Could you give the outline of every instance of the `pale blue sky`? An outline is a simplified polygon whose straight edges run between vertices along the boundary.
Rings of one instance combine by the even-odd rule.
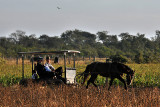
[[[127,32],[136,35],[137,33],[146,34],[146,37],[150,38],[155,36],[155,30],[160,30],[160,0],[0,0],[0,36],[6,36],[13,32],[17,30],[22,30],[29,34],[35,34],[38,36],[42,34],[47,34],[50,36],[58,36],[67,30],[72,30],[77,29],[90,32],[95,34],[99,31],[109,31],[109,34],[114,34],[119,35],[120,33]],[[57,9],[58,6],[62,9]]]

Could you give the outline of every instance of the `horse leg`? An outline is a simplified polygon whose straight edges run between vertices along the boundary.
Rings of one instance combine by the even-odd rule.
[[[94,75],[91,82],[96,88],[97,86],[94,82],[98,75]]]
[[[109,90],[113,82],[114,78],[111,78],[109,85],[108,91]]]
[[[124,87],[127,91],[127,87],[124,79],[120,76],[116,77],[123,83],[124,83]]]
[[[86,70],[84,72],[84,80],[82,84],[83,86],[85,82],[89,75],[89,73],[90,69],[89,71],[90,67],[89,64],[86,68]]]
[[[97,75],[91,75],[90,79],[88,80],[86,88],[88,88],[88,86],[91,82],[96,88],[97,86],[94,82],[97,77]]]

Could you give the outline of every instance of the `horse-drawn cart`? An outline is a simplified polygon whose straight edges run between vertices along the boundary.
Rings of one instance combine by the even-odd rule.
[[[75,63],[75,59],[76,53],[80,53],[80,51],[70,50],[65,50],[63,51],[51,51],[35,52],[18,52],[18,54],[22,59],[22,79],[20,83],[21,84],[23,84],[24,80],[27,80],[25,79],[24,78],[24,56],[26,55],[30,55],[33,57],[31,58],[32,64],[32,76],[36,71],[36,64],[35,66],[34,61],[37,61],[33,59],[36,57],[34,56],[41,55],[52,55],[54,54],[63,55],[64,59],[64,70],[63,74],[64,72],[64,76],[65,82],[63,83],[68,84],[76,84],[76,72]],[[69,68],[67,67],[66,62],[66,55],[68,54],[72,54],[73,56],[73,67]],[[56,82],[61,83],[59,79],[53,79],[53,82]]]

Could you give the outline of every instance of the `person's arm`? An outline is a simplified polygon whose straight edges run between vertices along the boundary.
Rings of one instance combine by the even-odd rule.
[[[47,66],[45,66],[45,70],[48,72],[52,72],[52,70]]]
[[[50,64],[49,63],[49,68],[53,71],[56,69]]]

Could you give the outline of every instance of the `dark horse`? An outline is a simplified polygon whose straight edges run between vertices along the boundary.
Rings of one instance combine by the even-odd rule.
[[[127,74],[126,77],[127,81],[127,85],[131,84],[134,74],[135,71],[134,71],[126,65],[123,65],[125,64],[115,62],[111,63],[95,62],[92,63],[88,65],[87,65],[86,69],[83,73],[84,77],[84,80],[82,84],[84,84],[88,76],[91,75],[90,79],[88,80],[86,88],[88,88],[88,86],[91,82],[96,88],[97,86],[94,82],[98,75],[98,74],[104,77],[110,77],[111,79],[110,81],[108,90],[109,90],[111,85],[112,85],[112,83],[115,78],[119,79],[123,84],[124,82],[124,88],[127,90],[126,82],[125,81],[122,77],[122,76],[124,73]]]

